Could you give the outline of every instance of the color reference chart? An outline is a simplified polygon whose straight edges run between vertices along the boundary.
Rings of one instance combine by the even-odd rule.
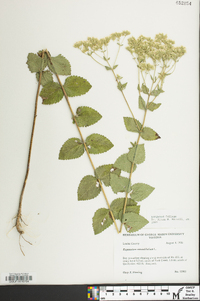
[[[86,300],[100,300],[99,297],[99,287],[97,286],[89,286],[88,289],[87,293],[87,297],[88,299]]]
[[[164,286],[147,286],[140,286],[92,286],[88,287],[88,300],[111,301],[120,301],[149,300],[199,300],[200,294],[198,285],[180,286],[182,285]]]

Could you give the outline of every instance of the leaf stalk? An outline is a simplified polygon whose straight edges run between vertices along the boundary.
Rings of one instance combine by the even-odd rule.
[[[77,129],[79,133],[83,144],[87,154],[90,162],[94,171],[94,173],[96,169],[92,160],[86,144],[79,126],[78,126],[75,115],[72,108],[70,103],[69,100],[68,96],[60,79],[57,73],[55,73],[57,79],[60,85],[66,100],[69,108],[72,115],[72,117],[76,125]],[[117,231],[118,234],[119,232],[119,230],[115,219],[112,211],[108,200],[104,189],[102,184],[100,180],[101,179],[97,179],[101,188],[101,190],[103,194],[109,210],[113,221],[116,229]],[[51,57],[48,51],[47,54],[51,63]]]

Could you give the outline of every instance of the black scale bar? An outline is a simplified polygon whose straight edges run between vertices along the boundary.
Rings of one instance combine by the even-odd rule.
[[[146,291],[147,292],[167,292],[169,291],[169,287],[167,286],[156,286],[158,287],[152,286],[153,287],[149,286],[133,286],[133,289],[129,289],[128,291],[128,287],[119,287],[119,288],[118,292],[122,293],[126,292],[125,293],[131,292],[129,291],[136,292],[140,292],[138,293]],[[116,290],[115,291],[114,287],[106,287],[106,292],[109,293],[114,293]]]

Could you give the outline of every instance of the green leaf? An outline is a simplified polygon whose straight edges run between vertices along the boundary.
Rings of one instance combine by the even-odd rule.
[[[78,200],[87,200],[95,198],[100,193],[101,189],[99,185],[99,183],[97,179],[93,176],[91,175],[87,175],[89,176],[85,176],[81,181],[78,188]]]
[[[106,70],[110,70],[112,69],[108,66],[105,66]]]
[[[133,118],[129,117],[124,117],[124,121],[126,129],[129,131],[139,133],[142,127],[141,123],[137,120]]]
[[[111,187],[114,193],[123,192],[129,192],[130,190],[130,180],[127,178],[120,176],[119,176],[115,174],[111,174],[110,177],[110,181]]]
[[[136,164],[140,164],[144,162],[145,160],[145,153],[144,144],[137,144],[139,145],[134,144],[133,147],[131,147],[129,152],[127,156],[129,161],[136,163]]]
[[[118,80],[121,80],[123,77],[117,74],[116,76]]]
[[[70,75],[71,73],[71,66],[68,60],[60,54],[59,55],[55,57],[51,57],[51,62],[48,59],[48,64],[49,68],[52,72],[57,74],[60,75]],[[52,62],[52,65],[51,63]]]
[[[130,213],[132,212],[138,214],[139,214],[140,210],[140,206],[138,205],[127,205],[126,210],[125,214],[126,213]]]
[[[59,102],[63,97],[63,92],[59,84],[54,82],[50,82],[45,85],[40,93],[40,97],[41,96],[43,100],[43,104],[53,104]]]
[[[152,129],[148,127],[144,127],[141,133],[141,137],[145,140],[156,140],[160,138],[160,136]]]
[[[159,94],[164,92],[162,89],[158,88],[158,89],[151,91],[151,95],[157,97]]]
[[[53,77],[51,72],[49,71],[44,71],[42,72],[41,81],[41,85],[43,86],[50,82],[53,82]],[[40,73],[41,72],[37,72],[36,75],[37,80],[39,81]]]
[[[113,224],[113,221],[111,217],[110,218],[110,213],[108,209],[104,208],[99,208],[95,213],[93,219],[93,227],[94,233],[95,235],[100,233]]]
[[[149,92],[149,88],[145,86],[147,85],[143,84],[142,85],[142,91],[144,94],[148,94]]]
[[[113,69],[115,69],[119,66],[117,65],[115,65],[114,64]]]
[[[68,96],[71,97],[83,95],[87,93],[90,90],[91,86],[89,82],[85,79],[81,77],[75,76],[71,76],[67,78],[66,79],[64,84],[64,88]]]
[[[93,154],[97,154],[106,152],[112,148],[113,146],[113,145],[110,140],[103,136],[104,135],[96,134],[91,134],[91,135],[87,137],[85,141],[88,148],[89,153]]]
[[[61,148],[59,155],[59,159],[61,160],[65,160],[79,158],[84,152],[84,146],[80,139],[76,138],[70,138],[65,142]]]
[[[110,206],[111,210],[112,211],[115,218],[116,219],[122,219],[120,218],[119,217],[120,210],[122,212],[124,207],[125,199],[126,198],[118,198],[114,200],[113,201]],[[137,203],[130,198],[127,198],[127,206],[131,206],[132,208],[132,206],[136,207]]]
[[[124,171],[129,173],[131,172],[131,168],[132,164],[128,159],[128,155],[127,157],[128,154],[127,153],[122,155],[115,161],[114,166],[115,167],[116,167]],[[133,173],[135,171],[136,167],[136,165],[134,165],[133,169]]]
[[[113,164],[106,164],[108,165],[103,165],[98,167],[98,168],[95,169],[95,174],[97,178],[98,179],[99,179],[103,182],[105,186],[110,186],[110,177],[111,173],[115,174],[120,175],[121,171],[117,168],[115,168],[114,169]]]
[[[146,225],[148,224],[148,220],[147,220],[142,216],[133,212],[129,212],[124,214],[122,222],[124,223],[127,231],[128,232],[130,233],[135,232],[141,229]]]
[[[43,61],[43,66],[42,70],[45,70],[43,69],[47,66],[48,62],[48,56],[46,52],[44,52]],[[43,52],[43,50],[39,51],[38,51],[37,55],[42,58]]]
[[[32,73],[35,72],[39,72],[43,70],[46,66],[45,67],[44,62],[42,58],[36,54],[32,53],[29,53],[28,55],[28,59],[26,63],[27,63],[29,69]]]
[[[125,214],[128,213],[134,213],[139,214],[140,210],[140,206],[134,205],[136,206],[126,206],[126,209]],[[118,217],[118,218],[121,222],[123,219],[123,209],[119,212]]]
[[[146,110],[146,104],[144,100],[140,95],[139,98],[139,108],[143,110]]]
[[[120,81],[117,86],[117,88],[121,91],[125,89],[127,85],[127,83],[122,84]]]
[[[137,183],[131,186],[132,193],[130,195],[133,200],[137,202],[141,201],[146,198],[152,193],[155,188],[149,185],[142,183]]]
[[[86,127],[91,125],[94,124],[99,121],[102,117],[97,111],[89,107],[83,106],[79,107],[78,107],[76,111],[76,115],[75,118],[77,123],[79,127]]]
[[[151,101],[148,105],[147,109],[151,111],[153,111],[159,108],[161,104],[162,103],[155,104],[157,103],[152,102]]]

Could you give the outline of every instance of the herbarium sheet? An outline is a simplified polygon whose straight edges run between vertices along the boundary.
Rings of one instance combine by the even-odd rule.
[[[1,179],[0,202],[1,213],[0,226],[1,254],[0,264],[1,284],[18,283],[47,284],[142,283],[193,283],[198,281],[198,128],[198,10],[198,1],[154,0],[83,1],[79,0],[37,1],[30,3],[23,1],[2,1],[1,24],[0,123],[1,137],[0,158],[1,162],[0,175]]]

